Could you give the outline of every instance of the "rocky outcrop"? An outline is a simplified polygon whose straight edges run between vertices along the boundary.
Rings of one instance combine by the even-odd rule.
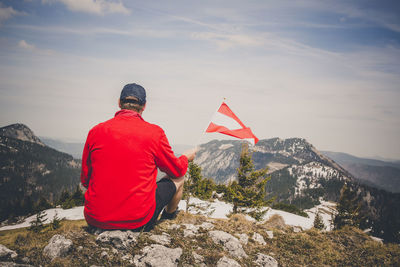
[[[9,249],[5,246],[0,244],[0,259],[4,260],[13,259],[17,257],[19,255],[14,251]]]
[[[232,256],[236,258],[240,258],[247,257],[247,255],[243,249],[243,248],[238,239],[230,234],[222,231],[210,231],[209,234],[212,239],[214,243],[222,245],[225,250]]]
[[[254,233],[252,237],[253,240],[257,243],[262,244],[260,245],[265,245],[266,243],[263,237],[264,236],[262,236],[258,233]]]
[[[266,267],[278,267],[278,262],[272,257],[271,256],[260,253],[258,253],[257,256],[255,263],[257,266]]]
[[[67,239],[63,236],[58,234],[53,236],[50,240],[48,244],[44,249],[43,251],[43,255],[51,259],[52,260],[58,257],[63,257],[67,256],[73,245],[73,242],[69,239]]]
[[[218,267],[241,267],[239,263],[236,261],[225,256],[223,257],[218,261],[217,266]]]
[[[96,242],[100,243],[109,244],[113,246],[117,249],[124,250],[128,249],[132,244],[136,242],[139,235],[139,233],[128,231],[115,230],[113,231],[105,231],[100,234],[99,235],[96,239]]]
[[[168,248],[164,246],[156,244],[152,244],[154,245],[143,247],[141,255],[135,255],[134,260],[135,265],[139,267],[174,267],[178,266],[179,260],[182,254],[182,248]]]

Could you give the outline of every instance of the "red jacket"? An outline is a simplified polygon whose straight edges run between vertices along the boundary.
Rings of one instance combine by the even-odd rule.
[[[137,112],[123,109],[117,112],[113,118],[96,126],[89,132],[83,152],[82,163],[81,182],[86,188],[84,214],[87,222],[94,226],[105,229],[134,229],[146,224],[151,218],[155,209],[155,199],[157,167],[172,177],[182,177],[187,171],[188,161],[186,156],[176,157],[171,149],[164,131],[158,126],[145,122]]]

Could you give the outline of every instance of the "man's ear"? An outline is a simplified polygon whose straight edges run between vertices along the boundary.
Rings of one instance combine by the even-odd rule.
[[[143,106],[143,107],[141,111],[142,114],[143,112],[144,111],[146,107],[146,102]]]
[[[118,105],[120,109],[121,107],[121,102],[119,98],[118,100]]]

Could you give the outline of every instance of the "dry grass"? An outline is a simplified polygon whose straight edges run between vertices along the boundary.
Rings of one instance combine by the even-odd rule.
[[[149,239],[149,234],[160,234],[166,231],[171,237],[171,248],[180,247],[183,251],[180,261],[179,266],[195,266],[193,252],[203,256],[208,266],[214,266],[223,255],[230,257],[226,251],[221,246],[214,243],[209,236],[207,231],[203,229],[194,237],[183,238],[183,226],[179,229],[168,229],[171,224],[181,224],[188,223],[197,225],[207,221],[212,222],[217,230],[221,230],[236,235],[245,232],[249,237],[249,243],[243,248],[250,257],[246,259],[235,259],[243,266],[252,266],[258,252],[273,256],[279,262],[279,266],[400,266],[400,249],[398,244],[381,244],[374,241],[363,232],[355,228],[345,228],[339,231],[323,232],[313,229],[295,234],[288,225],[287,227],[279,216],[274,216],[264,223],[256,223],[248,221],[243,215],[237,214],[232,216],[229,220],[211,219],[201,216],[193,215],[182,212],[176,220],[163,222],[156,226],[152,233],[144,233],[138,238],[138,242],[129,251],[114,253],[112,247],[107,245],[98,246],[95,241],[96,236],[89,234],[86,230],[86,221],[63,221],[60,228],[56,230],[47,229],[37,234],[24,229],[19,229],[0,232],[0,243],[16,251],[19,255],[16,262],[20,262],[25,256],[31,259],[29,263],[35,266],[88,266],[92,265],[109,266],[129,266],[128,262],[121,260],[122,256],[126,254],[134,255],[140,253],[143,247],[155,243]],[[73,249],[68,257],[61,259],[57,259],[51,262],[42,255],[43,249],[54,234],[61,234],[72,240],[74,244]],[[250,238],[256,232],[263,236],[267,244],[261,245]],[[265,230],[273,230],[274,238],[269,240]],[[108,257],[102,259],[101,254],[104,250],[108,253]]]

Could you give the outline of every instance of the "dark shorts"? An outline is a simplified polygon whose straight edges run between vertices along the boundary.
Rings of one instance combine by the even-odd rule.
[[[159,216],[163,209],[172,199],[176,192],[176,187],[174,183],[171,179],[167,178],[163,178],[157,182],[156,197],[156,207],[154,213],[152,217],[148,223],[140,227],[135,229],[130,229],[135,232],[144,231],[149,231],[153,229],[156,223]],[[89,225],[89,232],[94,233],[100,233],[105,230]]]
[[[157,182],[156,197],[156,207],[153,215],[149,222],[143,226],[136,230],[138,230],[144,228],[144,231],[149,231],[154,228],[155,225],[159,216],[163,209],[172,199],[176,192],[176,187],[174,183],[171,179],[167,178],[163,178]]]

